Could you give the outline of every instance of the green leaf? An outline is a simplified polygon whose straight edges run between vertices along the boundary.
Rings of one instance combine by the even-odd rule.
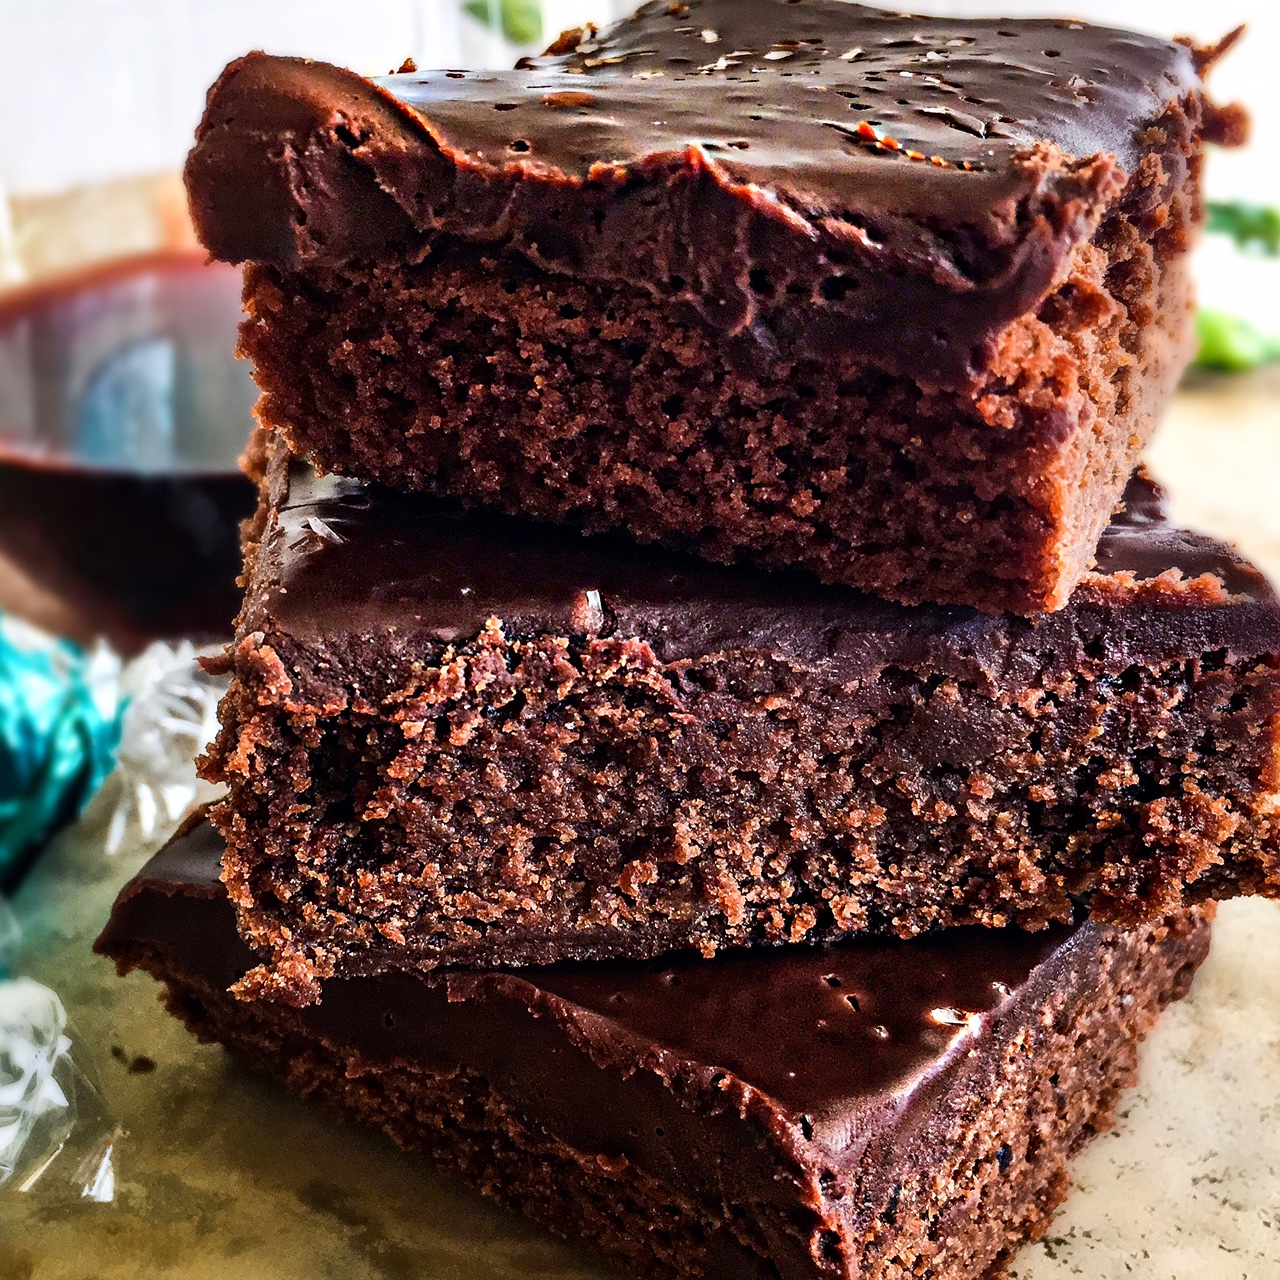
[[[462,7],[464,12],[491,29],[499,29],[506,40],[515,45],[533,44],[542,38],[543,25],[540,0],[464,0]]]
[[[1229,372],[1243,372],[1280,360],[1280,336],[1267,336],[1247,320],[1214,310],[1201,310],[1197,316],[1197,330],[1200,344],[1195,363],[1200,368]]]
[[[1241,201],[1227,202],[1208,202],[1206,206],[1207,216],[1206,228],[1211,233],[1230,236],[1240,249],[1260,252],[1268,256],[1280,256],[1280,208]]]

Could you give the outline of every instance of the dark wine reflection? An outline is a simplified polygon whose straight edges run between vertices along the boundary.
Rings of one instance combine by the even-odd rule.
[[[102,634],[128,652],[157,637],[215,638],[229,634],[238,605],[238,522],[252,511],[255,494],[236,466],[248,436],[255,393],[246,365],[233,357],[241,305],[239,272],[191,254],[162,254],[124,261],[0,296],[0,553],[66,605],[85,634]]]

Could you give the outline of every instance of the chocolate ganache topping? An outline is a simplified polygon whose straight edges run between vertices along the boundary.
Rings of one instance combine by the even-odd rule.
[[[1148,155],[1157,155],[1163,182],[1130,185],[1131,217],[1156,208],[1168,183],[1180,185],[1199,133],[1223,132],[1218,115],[1202,98],[1199,74],[1209,59],[1175,43],[1074,22],[918,18],[836,0],[659,0],[609,28],[567,33],[544,55],[507,72],[413,71],[373,82],[324,64],[255,55],[232,64],[212,90],[187,173],[198,232],[215,256],[297,267],[371,256],[428,254],[433,236],[453,236],[521,254],[550,271],[603,281],[640,281],[749,350],[801,357],[850,352],[893,371],[948,385],[970,381],[996,331],[1038,304]]]
[[[1125,507],[1099,541],[1097,563],[1066,608],[1028,620],[959,606],[901,606],[851,588],[823,584],[802,571],[770,572],[712,564],[697,557],[484,512],[467,512],[455,501],[318,475],[277,450],[268,470],[274,518],[265,533],[240,633],[263,632],[276,644],[344,643],[377,636],[417,656],[472,640],[494,616],[511,638],[539,634],[635,637],[648,643],[663,663],[732,650],[768,650],[798,664],[824,667],[838,680],[867,678],[886,666],[920,667],[1000,684],[1033,679],[1036,672],[1093,665],[1112,670],[1223,646],[1252,653],[1280,652],[1280,605],[1263,576],[1232,547],[1171,525],[1158,487],[1141,472],[1128,484]]]
[[[755,1106],[825,1150],[828,1159],[855,1158],[881,1119],[893,1119],[918,1096],[928,1098],[928,1081],[958,1066],[1010,1006],[1050,981],[1047,973],[1075,948],[1095,948],[1102,929],[1087,925],[1028,933],[967,928],[909,942],[880,940],[729,954],[714,961],[676,955],[657,962],[612,961],[486,972],[391,973],[330,980],[320,1003],[301,1016],[321,1034],[378,1062],[406,1059],[429,1067],[462,1063],[534,1101],[562,1092],[538,1079],[540,1044],[546,1040],[545,1070],[570,1070],[562,1040],[586,1053],[598,1068],[684,1080],[740,1106]],[[174,952],[218,991],[233,983],[256,959],[239,936],[219,873],[222,844],[210,823],[191,824],[124,889],[96,949],[113,956],[140,944]],[[594,1120],[596,1143],[626,1144],[625,1089]],[[630,1156],[652,1164],[657,1153],[637,1151],[633,1127]],[[641,1087],[649,1106],[663,1094]],[[682,1107],[668,1108],[677,1124]]]
[[[1024,154],[1046,141],[1077,158],[1111,153],[1126,171],[1142,157],[1137,130],[1197,82],[1189,52],[1176,44],[1067,21],[926,20],[834,0],[694,0],[688,4],[652,3],[605,31],[569,33],[547,56],[523,61],[517,73],[438,71],[393,76],[378,82],[418,113],[442,142],[498,167],[514,162],[539,163],[584,181],[601,167],[638,167],[655,157],[701,150],[732,178],[808,215],[884,203],[924,211],[939,190],[973,208],[1005,186]],[[955,169],[988,175],[978,180],[958,180]]]

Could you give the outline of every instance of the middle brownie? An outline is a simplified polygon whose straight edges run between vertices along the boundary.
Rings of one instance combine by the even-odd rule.
[[[1280,892],[1273,812],[1280,719],[1280,607],[1261,575],[1227,547],[1167,525],[1153,484],[1138,476],[1098,550],[1098,564],[1062,611],[1030,620],[954,607],[901,606],[801,575],[763,574],[460,509],[442,500],[318,477],[278,451],[266,464],[264,500],[248,555],[246,604],[227,664],[234,677],[204,774],[230,786],[214,817],[229,842],[224,874],[248,941],[274,959],[247,977],[240,990],[306,1003],[323,977],[385,968],[536,963],[836,937],[866,930],[904,935],[972,922],[1037,928],[1089,906],[1096,918],[1128,924],[1209,896]]]

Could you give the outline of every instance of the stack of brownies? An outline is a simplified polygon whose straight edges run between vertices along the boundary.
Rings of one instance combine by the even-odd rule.
[[[1208,946],[1212,898],[1280,891],[1280,605],[1258,572],[1229,547],[1170,526],[1138,459],[1191,351],[1188,252],[1200,219],[1202,144],[1238,140],[1244,121],[1206,99],[1201,77],[1218,52],[1065,21],[917,19],[832,0],[663,0],[606,30],[578,29],[511,73],[403,71],[376,83],[328,65],[251,54],[214,85],[187,174],[199,234],[216,259],[247,263],[243,343],[263,392],[249,466],[261,483],[221,732],[204,765],[228,795],[126,888],[99,946],[122,966],[150,970],[193,1030],[434,1158],[485,1192],[653,1277],[982,1277],[1049,1224],[1072,1155],[1111,1115],[1159,1009],[1185,993]]]

